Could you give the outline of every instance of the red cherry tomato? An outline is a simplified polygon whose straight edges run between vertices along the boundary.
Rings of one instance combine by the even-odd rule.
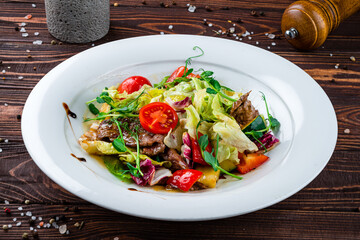
[[[118,88],[118,90],[121,94],[122,93],[125,91],[129,94],[130,94],[139,90],[142,86],[146,84],[147,85],[152,86],[150,82],[147,78],[140,76],[133,76],[126,79],[122,82]]]
[[[140,122],[143,128],[148,131],[157,134],[167,134],[170,130],[175,128],[178,122],[178,117],[175,110],[167,104],[159,102],[155,102],[149,104],[142,107],[139,114]]]
[[[177,188],[183,191],[189,191],[190,189],[196,181],[200,179],[202,172],[197,170],[191,169],[185,169],[183,170],[179,170],[175,171],[171,177],[167,180],[167,184]]]
[[[185,69],[185,66],[181,66],[175,70],[167,80],[166,82],[172,82],[175,78],[180,77],[182,77],[184,73]],[[187,77],[187,78],[196,77],[196,78],[200,78],[200,76],[196,74],[190,73]]]

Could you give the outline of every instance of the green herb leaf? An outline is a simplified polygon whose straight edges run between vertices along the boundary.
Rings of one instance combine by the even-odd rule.
[[[206,151],[204,151],[203,154],[204,154],[204,158],[205,162],[206,162],[213,167],[214,171],[217,171],[219,166],[217,159],[210,153]]]
[[[164,86],[164,85],[170,76],[167,76],[163,78],[162,81],[157,84],[154,84],[154,87],[157,88],[163,88]]]
[[[213,79],[211,79],[209,83],[216,89],[214,90],[220,91],[221,87],[221,86],[217,80]]]
[[[205,71],[203,72],[202,72],[200,76],[203,78],[205,77],[209,77],[213,75],[213,72],[211,71]]]
[[[182,77],[186,77],[192,73],[193,71],[192,67],[191,69],[189,69],[185,72],[184,70],[184,73]]]
[[[137,168],[131,165],[131,163],[127,162],[127,167],[128,167],[131,174],[132,175],[136,177],[140,177],[141,175],[139,173],[140,170]]]
[[[199,145],[202,151],[205,151],[206,147],[207,147],[209,142],[208,139],[208,135],[204,134],[206,135],[201,136],[198,140]]]
[[[105,102],[101,97],[97,97],[96,100],[98,103],[105,103]]]
[[[90,103],[88,106],[89,109],[91,113],[94,113],[92,114],[97,115],[100,111],[97,109],[93,103]]]
[[[271,123],[271,129],[275,132],[277,132],[279,129],[281,124],[280,123],[276,118],[272,117],[272,115],[269,116],[269,120]]]
[[[211,88],[207,88],[206,91],[207,93],[212,94],[216,94],[217,92],[217,91]]]
[[[109,96],[109,93],[107,92],[102,92],[100,95],[100,97],[105,96]],[[108,90],[106,87],[105,90]]]
[[[112,144],[117,151],[122,152],[126,152],[127,150],[126,146],[125,145],[124,140],[122,139],[116,138],[118,139],[115,139],[112,143]]]

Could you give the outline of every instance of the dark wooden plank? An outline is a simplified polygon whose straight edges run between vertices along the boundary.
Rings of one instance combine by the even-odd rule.
[[[1,236],[9,240],[20,239],[23,232],[29,232],[28,216],[21,217],[19,212],[31,211],[33,215],[42,217],[46,223],[54,216],[65,215],[67,221],[59,221],[58,225],[66,224],[71,234],[62,236],[54,227],[37,229],[40,239],[57,239],[62,237],[66,239],[113,239],[117,236],[121,239],[217,239],[338,239],[359,239],[360,216],[359,212],[347,213],[316,211],[295,211],[266,209],[251,214],[219,220],[196,222],[169,222],[143,219],[115,213],[92,205],[79,206],[81,213],[75,213],[71,211],[63,212],[64,205],[23,205],[24,211],[17,210],[18,205],[6,205],[13,210],[13,215],[0,218],[0,224],[17,224],[11,220],[15,217],[23,224],[19,227],[12,227],[8,232],[3,232]],[[72,224],[84,221],[83,229],[79,230]],[[35,227],[40,221],[36,220]]]
[[[90,48],[92,43],[52,45],[49,43],[54,39],[47,31],[45,14],[43,1],[4,0],[0,2],[0,60],[4,62],[0,67],[0,71],[6,70],[5,74],[0,73],[0,138],[9,139],[8,143],[0,143],[1,152],[0,157],[0,201],[9,200],[13,213],[11,217],[0,213],[0,224],[11,224],[13,216],[19,218],[24,224],[1,234],[0,239],[20,239],[22,233],[29,230],[26,217],[20,217],[17,208],[26,198],[35,204],[23,207],[48,221],[50,216],[64,214],[74,219],[68,222],[71,235],[60,235],[56,229],[39,229],[41,239],[80,239],[99,238],[112,239],[116,237],[123,239],[155,239],[186,238],[222,239],[226,238],[267,239],[359,239],[360,175],[359,101],[360,73],[360,13],[355,14],[343,23],[329,37],[323,47],[311,52],[302,52],[295,50],[283,39],[271,40],[264,35],[270,32],[280,35],[280,22],[283,10],[294,1],[290,0],[248,0],[240,1],[224,0],[212,1],[208,0],[196,1],[175,0],[176,5],[172,5],[172,0],[162,1],[170,7],[162,8],[159,0],[147,0],[145,5],[139,0],[110,1],[119,3],[118,7],[111,6],[111,28],[108,35],[94,44],[96,45],[119,39],[160,33],[173,34],[192,34],[212,36],[236,40],[234,36],[218,35],[212,30],[226,31],[234,23],[238,34],[246,30],[254,32],[252,39],[244,38],[242,42],[248,43],[266,49],[271,46],[270,50],[288,59],[303,69],[318,82],[328,95],[334,105],[339,123],[339,136],[336,150],[329,163],[319,176],[305,188],[293,196],[267,209],[243,216],[222,220],[192,223],[174,223],[141,219],[112,212],[93,205],[73,195],[57,185],[42,173],[29,156],[22,141],[20,123],[16,118],[21,112],[28,95],[37,82],[49,71],[58,64],[77,53]],[[28,22],[26,28],[30,37],[24,38],[13,28],[22,22]],[[71,205],[81,205],[81,213],[68,212],[63,214],[62,208]],[[78,230],[73,227],[73,222],[86,219],[84,230]],[[264,17],[252,17],[249,12],[253,10],[266,12]],[[196,5],[197,9],[195,13],[188,13],[186,4]],[[39,46],[31,44],[36,39],[43,39],[43,45]],[[205,26],[203,22],[205,17],[214,27]],[[24,15],[33,14],[33,19],[25,20]],[[350,61],[349,56],[354,56],[358,59],[355,63]],[[213,11],[209,12],[204,9],[208,5]],[[32,8],[31,3],[36,3],[38,8]],[[344,129],[349,129],[351,134],[345,134]],[[243,23],[235,22],[239,18],[243,19]],[[174,26],[173,30],[167,29],[170,24]],[[335,64],[340,64],[339,68],[335,70]],[[37,31],[39,36],[32,35]]]

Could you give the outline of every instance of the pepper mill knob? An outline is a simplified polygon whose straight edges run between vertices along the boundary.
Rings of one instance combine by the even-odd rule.
[[[285,31],[284,35],[286,39],[290,40],[296,38],[298,36],[298,32],[295,28],[291,27],[291,28]]]
[[[329,33],[335,29],[345,19],[360,9],[360,0],[299,0],[290,5],[284,12],[282,19],[281,26],[282,31],[285,37],[291,45],[298,49],[308,50],[320,47],[325,41]]]

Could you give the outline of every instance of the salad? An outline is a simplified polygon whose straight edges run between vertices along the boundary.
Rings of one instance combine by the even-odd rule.
[[[171,75],[164,78],[160,83],[152,85],[149,80],[141,76],[133,76],[126,79],[117,86],[105,87],[100,95],[86,103],[93,117],[84,118],[84,122],[91,122],[90,129],[80,137],[79,142],[82,148],[88,153],[102,156],[107,169],[122,181],[133,182],[142,186],[162,185],[169,189],[177,189],[184,191],[196,190],[215,187],[219,179],[225,175],[241,180],[243,175],[258,167],[270,159],[265,154],[279,144],[279,140],[273,135],[280,129],[280,122],[270,114],[265,95],[261,93],[267,112],[261,115],[248,98],[250,93],[237,92],[219,83],[215,78],[213,72],[201,69],[195,73],[194,69],[188,67],[191,63],[192,56],[185,61],[185,66],[180,66]]]

